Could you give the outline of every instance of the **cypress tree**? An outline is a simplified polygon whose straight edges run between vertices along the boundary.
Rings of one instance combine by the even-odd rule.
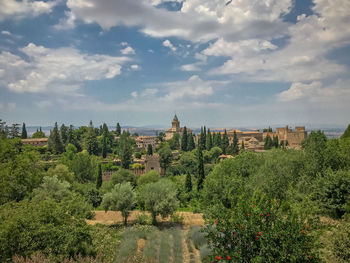
[[[101,139],[102,157],[105,158],[106,158],[109,147],[111,143],[109,136],[108,126],[104,123],[101,129],[101,135],[102,135]]]
[[[88,128],[87,135],[85,141],[85,146],[87,151],[90,155],[94,154],[97,155],[98,153],[98,145],[97,138],[93,125],[91,120]]]
[[[246,150],[245,149],[244,141],[242,141],[241,148],[242,151]]]
[[[181,147],[182,151],[187,151],[188,147],[188,138],[186,125],[183,130],[181,141]]]
[[[96,180],[96,188],[99,189],[102,185],[102,172],[101,163],[99,163],[98,166],[98,168]]]
[[[22,128],[21,138],[23,139],[27,139],[27,134],[26,127],[25,123],[23,123]]]
[[[55,125],[53,129],[50,133],[50,135],[48,139],[48,147],[51,152],[55,154],[59,154],[63,152],[64,148],[59,134],[57,122],[55,122]]]
[[[147,155],[153,155],[153,149],[151,144],[148,144],[147,151]]]
[[[203,131],[203,136],[202,145],[202,149],[205,150],[206,148],[206,139],[207,133],[206,126],[204,126]]]
[[[225,129],[222,141],[221,142],[221,147],[224,155],[225,154],[226,154],[228,146],[229,146],[229,140],[228,138],[226,129]]]
[[[277,148],[279,147],[279,143],[278,138],[279,137],[275,136],[273,138],[273,145],[276,149]]]
[[[208,151],[212,149],[211,148],[213,147],[213,141],[212,136],[209,128],[208,131],[206,138],[206,148]]]
[[[73,127],[74,126],[70,125],[67,133],[67,144],[74,144],[74,140]]]
[[[236,131],[234,131],[233,138],[233,154],[236,155],[239,153],[238,139],[237,136]]]
[[[198,191],[202,189],[205,177],[204,168],[204,163],[202,151],[201,147],[199,145],[198,150],[198,164],[197,171],[198,179],[198,183],[197,187]]]
[[[68,130],[67,128],[63,123],[60,128],[60,134],[61,140],[64,146],[65,145],[66,145],[68,138]]]
[[[189,151],[193,151],[191,150],[195,149],[195,144],[194,137],[192,133],[190,133],[189,135],[188,133],[187,140],[188,138],[187,147],[188,147],[187,150]]]
[[[350,123],[347,128],[344,132],[343,135],[339,138],[343,139],[348,138],[350,137]]]
[[[267,150],[271,149],[273,146],[273,142],[270,136],[268,134],[264,140],[264,149]]]
[[[116,136],[120,136],[121,134],[121,127],[119,123],[119,121],[116,126]]]
[[[185,183],[186,192],[188,192],[188,193],[192,191],[192,182],[191,175],[192,174],[188,173],[186,175],[186,185]]]

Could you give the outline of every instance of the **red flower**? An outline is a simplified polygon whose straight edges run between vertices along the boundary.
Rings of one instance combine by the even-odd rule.
[[[260,238],[256,237],[256,241],[257,240]]]
[[[220,256],[216,256],[216,259],[221,260],[222,257]]]
[[[310,254],[309,258],[311,259],[312,257]]]
[[[253,206],[256,207],[256,205]]]
[[[231,260],[231,257],[229,256],[227,256],[227,260]]]
[[[269,213],[266,215],[269,216]]]
[[[265,214],[261,213],[260,212],[260,216],[263,216]]]
[[[247,215],[250,216],[250,214]]]

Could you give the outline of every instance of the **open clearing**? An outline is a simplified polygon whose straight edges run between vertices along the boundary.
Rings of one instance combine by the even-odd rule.
[[[111,225],[114,224],[122,224],[123,222],[123,218],[120,212],[112,211],[105,212],[103,211],[94,211],[95,215],[95,219],[93,220],[87,220],[87,223],[93,225],[98,223],[99,224]],[[204,225],[204,221],[202,217],[202,214],[198,213],[186,212],[177,212],[178,215],[183,217],[184,218],[183,222],[183,226],[185,227],[192,226],[200,226]],[[136,223],[137,215],[141,213],[142,214],[143,213],[149,215],[149,213],[141,211],[132,211],[128,219],[128,223]],[[169,222],[170,218],[167,218],[163,220],[161,217],[157,217],[157,221],[160,222]]]

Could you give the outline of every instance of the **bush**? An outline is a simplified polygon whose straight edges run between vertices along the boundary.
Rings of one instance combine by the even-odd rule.
[[[282,211],[281,206],[277,201],[267,199],[262,197],[258,199],[251,199],[240,197],[233,209],[227,209],[222,206],[213,207],[210,212],[205,213],[206,224],[203,230],[208,241],[208,245],[212,248],[211,260],[231,259],[236,262],[319,262],[318,256],[315,252],[315,238],[311,233],[312,226],[305,224],[305,219],[298,218],[292,211]]]
[[[184,219],[184,217],[178,213],[175,213],[171,215],[170,221],[174,223],[182,223]]]
[[[142,213],[138,213],[136,217],[136,222],[141,225],[149,225],[151,223],[151,219],[150,216],[146,215],[148,214]]]
[[[337,259],[338,263],[343,263],[350,262],[350,222],[343,222],[342,224],[337,227],[336,231],[334,231],[334,234],[332,242],[333,244],[333,252]]]

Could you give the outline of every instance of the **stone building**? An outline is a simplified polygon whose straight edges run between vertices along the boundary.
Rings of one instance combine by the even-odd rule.
[[[165,140],[167,140],[171,139],[174,135],[175,133],[179,133],[181,135],[183,133],[184,127],[180,127],[180,123],[176,114],[175,115],[172,122],[172,127],[165,132]],[[191,133],[192,131],[191,129],[187,128],[187,133]]]
[[[138,136],[135,140],[137,148],[147,150],[147,148],[149,144],[153,146],[152,147],[154,150],[158,142],[158,138],[154,136]]]
[[[48,142],[48,138],[31,138],[27,139],[21,139],[22,144],[30,145],[35,146],[46,146]]]
[[[163,170],[160,166],[159,160],[159,156],[158,154],[154,154],[152,155],[147,155],[145,158],[145,173],[147,173],[154,170],[155,172],[156,170],[159,174],[160,175],[164,175],[164,171]]]
[[[304,126],[299,126],[295,127],[295,131],[293,131],[287,126],[279,128],[276,128],[276,132],[264,132],[263,135],[264,140],[268,135],[272,138],[277,136],[280,143],[282,140],[284,143],[288,142],[288,148],[300,149],[302,141],[307,138],[307,131],[306,131]]]

